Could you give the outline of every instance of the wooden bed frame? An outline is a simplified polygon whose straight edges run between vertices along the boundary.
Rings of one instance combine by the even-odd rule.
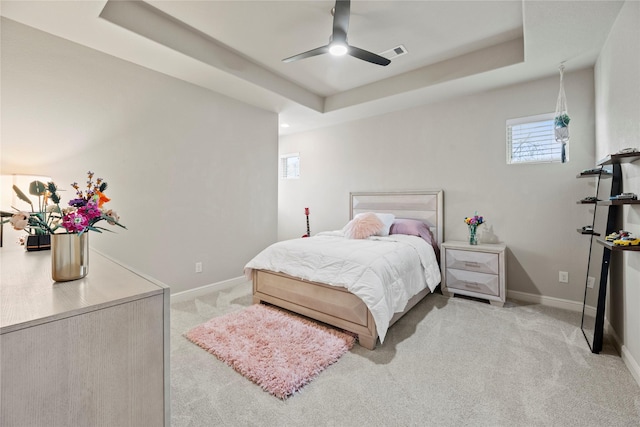
[[[357,334],[360,345],[368,349],[374,349],[378,338],[375,322],[370,312],[362,300],[344,288],[313,282],[274,272],[262,270],[253,270],[253,303],[268,303]],[[443,241],[443,191],[421,191],[382,193],[364,192],[350,193],[350,218],[362,212],[392,213],[398,218],[418,219],[426,223],[430,228],[440,247]],[[393,324],[430,292],[428,288],[424,290],[409,300],[403,312],[396,313],[391,320],[389,326]]]

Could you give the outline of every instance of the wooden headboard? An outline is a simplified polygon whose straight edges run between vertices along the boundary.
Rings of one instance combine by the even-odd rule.
[[[443,190],[431,190],[426,191],[384,192],[350,192],[350,220],[358,213],[366,212],[389,213],[393,214],[398,218],[414,219],[422,221],[429,226],[438,243],[438,248],[444,241]]]

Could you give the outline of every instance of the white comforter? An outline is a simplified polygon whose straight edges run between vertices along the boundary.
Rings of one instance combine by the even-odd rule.
[[[250,280],[252,269],[260,269],[283,273],[306,280],[344,287],[364,301],[373,316],[381,342],[383,342],[391,319],[395,312],[402,312],[409,299],[428,286],[432,292],[440,282],[440,272],[432,246],[419,237],[404,235],[392,235],[385,237],[371,237],[363,240],[346,239],[340,231],[322,233],[310,238],[302,238],[275,243],[261,252],[245,266],[245,274]]]

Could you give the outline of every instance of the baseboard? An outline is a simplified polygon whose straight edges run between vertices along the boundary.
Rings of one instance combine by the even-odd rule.
[[[248,282],[245,276],[241,276],[231,279],[207,285],[181,292],[170,294],[170,303],[180,302],[201,296],[213,292],[236,286],[240,284]],[[162,282],[135,269],[92,247],[91,249],[108,259],[136,274],[157,285],[163,288],[171,288]]]
[[[240,276],[238,277],[215,283],[184,291],[171,294],[171,303],[181,302],[202,296],[214,292],[237,286],[248,282],[245,276]]]
[[[625,345],[621,344],[621,341],[619,337],[616,332],[605,318],[605,327],[607,334],[613,341],[613,345],[621,356],[623,361],[629,370],[636,382],[640,387],[640,364],[634,358]]]
[[[583,303],[570,300],[563,299],[528,293],[516,291],[507,291],[507,298],[526,302],[535,303],[547,306],[569,310],[571,311],[582,312],[583,308]]]

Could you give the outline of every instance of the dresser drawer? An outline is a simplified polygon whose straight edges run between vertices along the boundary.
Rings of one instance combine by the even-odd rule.
[[[495,253],[490,253],[470,251],[451,249],[446,249],[446,268],[471,271],[492,274],[499,274],[499,256]]]
[[[474,272],[451,268],[446,268],[446,288],[450,289],[453,293],[456,290],[461,290],[499,297],[501,297],[500,292],[499,275]]]

